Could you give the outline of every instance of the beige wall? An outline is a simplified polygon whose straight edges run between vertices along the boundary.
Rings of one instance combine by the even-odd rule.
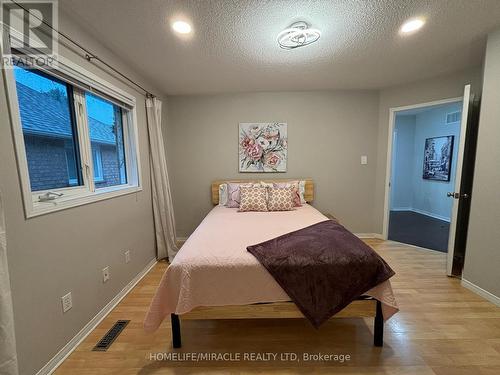
[[[3,78],[0,73],[0,189],[3,194],[5,206],[9,267],[12,290],[20,374],[34,374],[44,365],[114,297],[136,275],[154,258],[154,238],[150,191],[144,96],[64,49],[62,54],[136,96],[143,183],[143,191],[136,194],[119,197],[34,218],[25,220],[10,123],[7,109]],[[74,23],[62,14],[60,18],[61,29],[71,35],[112,63],[120,66],[120,60],[82,32]],[[62,313],[60,297],[70,291],[73,296],[73,307],[67,314]],[[102,284],[102,268],[110,265],[111,279],[107,284]],[[125,265],[124,250],[132,250],[132,261]]]
[[[480,91],[482,83],[482,71],[479,67],[454,74],[396,87],[385,89],[380,91],[380,98],[378,120],[378,131],[376,179],[374,183],[373,190],[374,195],[373,202],[374,205],[373,228],[374,233],[382,233],[384,210],[385,188],[387,158],[389,115],[390,108],[429,102],[432,101],[463,96],[464,85],[471,83],[476,92]]]
[[[262,174],[238,174],[238,122],[265,122],[280,121],[288,123],[288,172],[284,174],[267,174],[266,178],[312,177],[316,184],[316,199],[313,205],[322,211],[333,213],[353,232],[373,232],[373,195],[372,190],[375,179],[378,115],[378,96],[376,92],[321,92],[308,92],[249,93],[229,95],[169,97],[167,138],[168,162],[173,194],[178,235],[183,236],[189,235],[212,207],[209,194],[211,181],[220,178],[262,178]],[[360,155],[368,155],[368,165],[360,165]]]
[[[360,233],[382,233],[385,177],[389,115],[389,108],[462,96],[464,84],[471,83],[480,90],[482,73],[480,67],[454,74],[402,86],[376,91],[337,91],[250,93],[227,95],[180,96],[168,97],[167,148],[177,224],[178,236],[188,236],[211,208],[209,196],[210,181],[217,178],[250,178],[263,176],[238,173],[237,156],[238,122],[252,122],[283,121],[288,122],[289,145],[288,173],[273,177],[311,177],[315,180],[317,190],[315,206],[322,211],[336,214],[350,230]],[[367,166],[360,165],[360,155],[368,155],[369,162]]]
[[[320,210],[336,214],[348,228],[355,232],[382,232],[382,225],[388,118],[389,108],[451,97],[460,96],[465,83],[480,84],[481,69],[473,69],[453,75],[375,92],[368,91],[346,92],[339,91],[256,93],[229,95],[170,97],[168,105],[168,126],[165,118],[168,158],[179,235],[188,236],[211,208],[209,191],[210,181],[219,178],[259,178],[265,175],[239,174],[237,168],[238,123],[254,121],[284,121],[288,123],[289,145],[288,172],[275,177],[312,177],[316,183],[316,200],[313,204]],[[142,192],[25,220],[3,82],[0,77],[0,188],[4,194],[8,243],[8,255],[13,293],[18,352],[22,374],[34,374],[66,343],[154,257],[154,240],[149,177],[147,139],[143,96],[63,48],[63,54],[128,91],[136,94],[137,99],[143,188]],[[500,59],[499,35],[489,40],[487,75],[491,80],[485,95],[481,125],[478,160],[465,276],[471,281],[497,294],[500,283],[487,276],[484,270],[498,271],[498,257],[494,258],[499,238],[494,236],[499,217],[490,207],[496,196],[488,183],[498,163],[498,150],[493,143],[499,136],[496,126],[495,65]],[[83,32],[72,20],[61,14],[60,28],[139,81],[143,80],[121,64],[121,60]],[[64,315],[61,311],[60,297],[69,291],[73,293],[73,309]],[[111,266],[111,280],[106,284],[101,283],[101,268]],[[132,250],[132,262],[124,265],[123,250]],[[368,166],[360,165],[360,155],[368,155]],[[480,259],[492,259],[496,261],[485,265]],[[491,213],[487,217],[480,215],[486,210]]]
[[[500,298],[500,199],[499,195],[500,183],[500,149],[499,145],[500,135],[500,128],[499,124],[500,110],[500,30],[489,36],[487,46],[485,63],[483,91],[480,118],[474,181],[465,264],[463,278],[494,295]]]

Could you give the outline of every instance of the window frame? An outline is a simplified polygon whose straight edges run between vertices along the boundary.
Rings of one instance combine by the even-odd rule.
[[[101,146],[99,145],[95,145],[93,149],[92,156],[93,165],[94,169],[94,183],[97,183],[104,182],[104,177],[102,161],[102,153]],[[97,164],[97,170],[95,167]]]
[[[70,187],[74,187],[79,186],[79,180],[82,180],[81,173],[82,172],[77,170],[76,172],[77,174],[77,178],[73,178],[69,177],[68,180]],[[66,162],[69,170],[68,150],[71,153],[75,153],[73,158],[77,159],[75,151],[65,147],[66,158]],[[75,164],[78,169],[79,162],[80,164],[79,160],[75,160]],[[79,149],[78,152],[79,154]]]
[[[41,72],[69,84],[72,88],[76,126],[79,155],[79,163],[76,167],[81,168],[82,185],[32,192],[30,182],[23,131],[19,108],[14,69],[3,69],[10,117],[20,179],[26,219],[33,217],[123,195],[135,193],[142,190],[142,186],[136,104],[136,98],[132,95],[67,59],[62,56],[58,56],[56,65],[49,70],[42,67],[35,67]],[[122,108],[123,133],[127,183],[103,188],[96,188],[93,176],[93,167],[91,145],[87,118],[85,95],[86,91],[103,98]],[[48,192],[63,193],[63,195],[48,202],[40,202],[39,196]],[[23,55],[31,59],[37,56],[23,50]]]

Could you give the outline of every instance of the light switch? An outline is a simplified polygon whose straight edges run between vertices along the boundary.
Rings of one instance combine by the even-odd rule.
[[[361,158],[361,165],[367,165],[368,163],[367,157],[366,155],[362,155]]]

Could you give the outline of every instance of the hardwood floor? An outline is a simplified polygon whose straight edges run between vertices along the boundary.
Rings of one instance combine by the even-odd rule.
[[[182,322],[183,349],[173,350],[171,345],[170,323],[168,318],[158,331],[150,336],[142,331],[142,322],[153,294],[166,267],[166,263],[159,263],[59,367],[55,374],[87,375],[94,374],[232,374],[293,374],[297,373],[395,375],[500,375],[500,309],[460,285],[460,280],[445,277],[446,254],[418,249],[393,242],[377,240],[366,240],[396,271],[392,283],[401,311],[385,324],[385,344],[383,348],[372,347],[372,319],[335,319],[328,322],[317,331],[303,319],[192,321]],[[239,353],[243,357],[244,353],[296,353],[300,357],[305,353],[328,353],[350,355],[351,359],[342,363],[331,361],[257,361],[243,360],[231,362],[154,361],[150,359],[150,354],[183,353]],[[118,319],[132,320],[107,352],[91,352],[92,347]]]

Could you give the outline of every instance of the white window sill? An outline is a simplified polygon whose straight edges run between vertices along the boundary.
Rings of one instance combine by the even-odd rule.
[[[89,204],[107,199],[134,193],[142,191],[142,187],[130,185],[120,185],[116,186],[98,189],[94,192],[87,192],[83,194],[68,196],[63,196],[47,202],[42,202],[34,201],[31,207],[26,207],[26,217],[30,218],[83,205]]]

